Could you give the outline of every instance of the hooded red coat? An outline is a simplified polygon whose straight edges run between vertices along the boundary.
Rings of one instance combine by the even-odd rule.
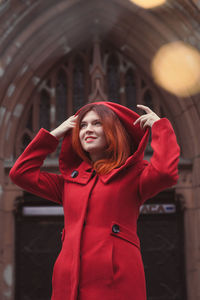
[[[10,172],[11,179],[22,188],[32,193],[63,205],[64,213],[64,220],[63,243],[61,251],[54,265],[52,284],[52,300],[146,300],[146,294],[144,270],[140,250],[140,244],[137,234],[137,222],[140,206],[146,200],[166,188],[176,184],[178,177],[178,165],[179,149],[173,129],[169,121],[165,117],[155,122],[152,127],[152,141],[153,155],[150,162],[145,161],[143,157],[148,138],[148,130],[142,130],[139,125],[134,126],[133,122],[139,117],[136,113],[116,103],[102,102],[116,113],[131,136],[136,149],[134,153],[129,157],[122,167],[112,170],[108,175],[99,175],[93,172],[90,165],[80,159],[72,149],[70,131],[66,134],[63,140],[59,161],[60,175],[44,172],[40,168],[46,156],[56,150],[59,140],[44,129],[41,129],[16,162]]]

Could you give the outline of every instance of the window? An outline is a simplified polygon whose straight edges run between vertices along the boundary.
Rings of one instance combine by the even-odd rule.
[[[108,101],[120,103],[139,113],[143,113],[136,108],[137,103],[146,105],[153,109],[159,114],[161,110],[156,92],[150,80],[137,68],[136,64],[125,57],[122,52],[118,51],[110,45],[103,44],[100,50],[100,43],[94,44],[70,53],[54,66],[40,83],[26,109],[20,125],[20,134],[18,134],[17,146],[16,151],[16,157],[20,154],[40,128],[42,127],[50,131],[58,126],[71,115],[90,100],[93,100],[90,95],[95,95],[95,78],[100,78],[100,88],[106,96]],[[59,150],[52,154],[51,157],[58,156]],[[152,150],[148,147],[148,152]],[[102,99],[93,99],[95,101]]]

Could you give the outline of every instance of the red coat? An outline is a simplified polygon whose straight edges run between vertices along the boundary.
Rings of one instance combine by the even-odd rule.
[[[137,234],[137,222],[140,205],[147,199],[153,196],[162,190],[175,184],[178,178],[177,164],[178,166],[179,149],[173,129],[169,121],[164,118],[154,123],[152,127],[152,147],[154,152],[150,163],[143,160],[144,151],[148,138],[148,130],[142,131],[138,125],[134,127],[133,122],[138,118],[137,114],[115,103],[103,103],[115,111],[132,137],[135,147],[135,153],[129,157],[123,166],[112,171],[106,175],[95,174],[88,163],[81,161],[73,151],[71,147],[71,132],[67,133],[63,141],[59,162],[61,174],[59,175],[40,171],[40,167],[47,155],[55,150],[58,144],[58,139],[53,136],[45,129],[41,129],[16,162],[10,172],[11,179],[22,188],[41,197],[63,204],[65,218],[62,249],[54,265],[52,283],[53,287],[52,300],[146,300],[146,294],[144,270],[140,250],[140,244]]]

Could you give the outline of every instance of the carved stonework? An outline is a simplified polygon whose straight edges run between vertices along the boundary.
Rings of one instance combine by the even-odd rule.
[[[89,102],[104,101],[108,100],[107,99],[107,96],[104,91],[105,91],[105,72],[103,68],[101,60],[100,47],[100,42],[98,38],[99,37],[96,37],[94,43],[93,62],[90,72],[92,87],[92,92],[89,97]]]
[[[10,4],[10,0],[0,0],[0,13],[4,12],[5,9],[8,8],[9,4]]]
[[[185,209],[190,208],[194,206],[193,196],[192,189],[192,170],[182,168],[179,172],[179,177],[178,182],[176,186],[176,201],[181,204],[182,209]]]
[[[198,0],[191,0],[199,9],[200,7],[200,1]]]
[[[182,169],[179,173],[178,185],[177,183],[176,187],[177,189],[182,188],[191,188],[192,186],[192,171],[187,169],[187,170]]]
[[[23,150],[33,138],[36,132],[42,127],[49,131],[58,126],[69,116],[76,112],[80,107],[89,102],[104,101],[111,101],[119,103],[137,111],[136,105],[140,103],[148,106],[154,110],[161,116],[161,104],[155,89],[149,80],[136,66],[134,62],[129,60],[122,52],[106,42],[100,42],[99,38],[95,37],[92,44],[80,47],[80,49],[76,49],[63,57],[62,61],[56,64],[44,78],[33,77],[33,82],[37,87],[23,113],[23,117],[19,121],[18,132],[15,138],[15,145],[14,156],[18,157]],[[51,154],[51,158],[58,156],[59,151]]]

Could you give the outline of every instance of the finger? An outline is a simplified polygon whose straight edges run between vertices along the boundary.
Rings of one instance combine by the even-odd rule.
[[[147,106],[138,104],[137,107],[144,110],[144,111],[148,113],[152,113],[153,111],[148,107]]]
[[[143,115],[139,117],[133,124],[135,125],[140,122],[144,115]]]
[[[150,119],[148,118],[141,120],[140,124],[142,128],[143,128],[148,125],[147,124],[149,125],[150,122]],[[146,125],[145,125],[146,124]]]
[[[72,116],[68,119],[70,123],[76,123],[77,119],[77,116]]]
[[[133,124],[135,125],[140,122],[147,119],[148,117],[149,119],[149,115],[145,114],[147,115],[143,115],[138,118]]]
[[[150,126],[149,121],[148,119],[142,126],[142,128],[144,128]]]
[[[140,120],[140,118],[139,118],[132,124],[134,125],[138,124]]]
[[[75,121],[78,117],[78,115],[73,115],[69,118],[71,119],[75,119]]]

